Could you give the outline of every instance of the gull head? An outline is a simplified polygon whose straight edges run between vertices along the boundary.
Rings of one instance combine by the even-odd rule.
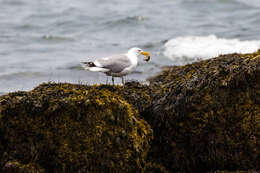
[[[128,54],[133,54],[138,57],[138,56],[143,55],[144,55],[147,57],[143,60],[145,61],[149,61],[150,59],[150,54],[148,52],[141,50],[143,49],[137,48],[131,48],[128,52]]]

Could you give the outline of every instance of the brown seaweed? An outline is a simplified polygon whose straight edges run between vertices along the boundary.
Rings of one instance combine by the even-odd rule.
[[[0,98],[0,135],[1,139],[0,144],[0,163],[4,170],[9,161],[13,159],[17,166],[35,164],[48,172],[137,172],[144,172],[146,161],[146,156],[150,146],[149,144],[152,138],[153,134],[149,124],[140,117],[137,110],[122,97],[115,92],[116,88],[108,86],[90,86],[66,84],[56,84],[49,83],[41,85],[29,92],[19,92],[6,95]]]
[[[202,172],[212,170],[242,170],[259,169],[260,161],[259,162],[260,108],[260,51],[252,54],[234,54],[224,55],[211,59],[183,66],[173,67],[169,67],[160,74],[150,80],[152,86],[157,88],[152,98],[152,104],[141,114],[151,126],[154,131],[154,141],[149,156],[150,159],[162,164],[171,171]]]
[[[102,172],[132,172],[155,173],[180,172],[253,172],[259,170],[260,160],[259,156],[260,118],[260,51],[250,54],[234,54],[224,55],[208,60],[182,66],[169,67],[156,76],[150,79],[150,85],[143,85],[137,82],[128,82],[125,86],[95,85],[91,86],[65,83],[43,83],[31,91],[10,93],[0,97],[0,172],[87,172],[91,173]]]

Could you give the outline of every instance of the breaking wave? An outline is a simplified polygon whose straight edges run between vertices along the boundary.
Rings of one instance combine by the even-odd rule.
[[[232,39],[218,38],[214,35],[207,36],[190,36],[173,38],[164,44],[164,50],[163,54],[171,59],[175,61],[176,64],[183,64],[192,62],[204,59],[208,59],[222,54],[235,53],[251,53],[257,51],[260,47],[260,40],[242,41],[238,39]]]

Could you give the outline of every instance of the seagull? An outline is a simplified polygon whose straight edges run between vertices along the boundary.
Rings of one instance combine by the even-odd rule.
[[[125,76],[131,73],[136,67],[138,63],[138,58],[140,55],[144,55],[147,57],[143,60],[148,62],[150,59],[150,54],[147,52],[135,47],[136,48],[131,48],[126,54],[122,54],[105,57],[98,58],[93,62],[81,62],[82,67],[86,70],[89,71],[97,72],[101,72],[105,73],[108,76],[112,76],[112,82],[114,86],[114,77],[120,77],[122,80],[122,84],[124,84],[124,76]]]

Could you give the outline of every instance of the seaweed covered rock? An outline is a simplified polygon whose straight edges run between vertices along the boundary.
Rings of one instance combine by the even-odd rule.
[[[209,172],[207,173],[255,173],[257,172],[252,170],[244,171],[229,171],[223,170],[225,171],[217,171],[211,172],[213,171]]]
[[[7,162],[6,162],[2,169],[2,172],[7,173],[44,173],[45,171],[37,166],[33,164],[32,163],[28,164],[25,165],[20,163],[16,161],[11,160]]]
[[[163,164],[168,170],[173,171],[202,172],[212,170],[239,170],[260,169],[259,147],[260,127],[260,51],[252,54],[234,54],[224,55],[211,59],[183,66],[169,67],[160,74],[150,80],[151,86],[157,89],[152,98],[152,104],[141,114],[151,126],[154,131],[154,141],[149,156],[150,159]]]
[[[129,92],[133,88],[138,88],[137,85],[127,85],[130,90],[126,91],[121,87],[76,85],[68,84],[43,84],[29,92],[20,92],[12,93],[0,97],[0,170],[3,171],[11,160],[16,160],[11,164],[15,169],[24,165],[38,165],[41,170],[46,170],[46,172],[143,172],[146,166],[145,158],[149,149],[149,143],[152,138],[152,131],[149,125],[138,115],[138,111],[123,98],[119,93]],[[128,94],[129,101],[140,94],[134,95]]]
[[[139,112],[143,112],[151,103],[151,96],[152,96],[154,91],[153,90],[149,85],[145,85],[141,84],[140,83],[135,81],[130,81],[132,82],[127,82],[123,87],[117,86],[118,87],[108,85],[104,85],[96,86],[100,88],[105,88],[121,96],[130,104],[134,106]]]

